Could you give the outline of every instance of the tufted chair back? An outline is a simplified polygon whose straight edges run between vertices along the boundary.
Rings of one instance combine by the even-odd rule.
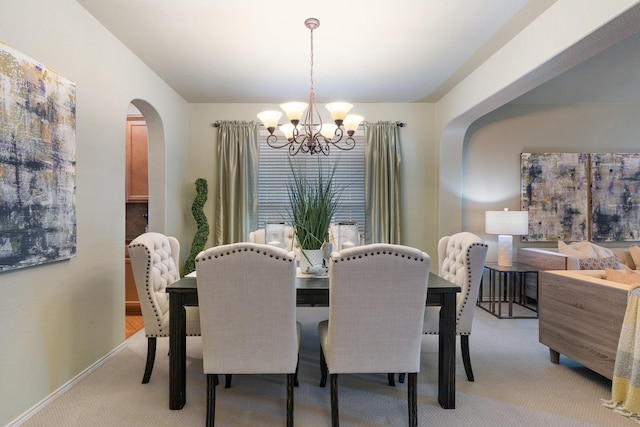
[[[478,236],[468,232],[461,232],[441,238],[438,245],[439,275],[445,279],[460,286],[461,290],[457,297],[456,320],[456,334],[460,336],[461,348],[461,353],[468,380],[475,381],[470,361],[469,336],[471,334],[473,318],[484,268],[484,264],[488,247]],[[439,334],[439,307],[426,307],[424,334]]]
[[[129,250],[133,273],[139,298],[144,321],[145,332],[147,336],[164,337],[169,336],[169,298],[166,292],[166,286],[180,279],[179,266],[179,257],[180,245],[176,238],[153,232],[148,232],[139,236],[130,243]],[[187,333],[191,335],[199,335],[199,327],[198,322],[194,322],[193,316],[188,316]]]
[[[294,251],[296,255],[296,258],[299,262],[301,255],[300,249],[294,236],[294,229],[290,226],[285,226],[284,235],[284,249],[288,251]],[[265,233],[265,229],[260,229],[250,232],[249,237],[249,242],[253,243],[266,244]]]
[[[144,322],[144,327],[148,343],[147,360],[142,383],[148,383],[151,376],[155,359],[157,337],[169,337],[169,297],[166,291],[167,286],[181,278],[178,267],[180,246],[177,239],[153,232],[148,232],[137,237],[130,243],[128,249]],[[186,334],[194,336],[200,335],[199,313],[197,307],[186,307]]]
[[[439,275],[449,281],[461,286],[461,291],[457,298],[457,309],[456,313],[457,327],[456,334],[471,334],[473,317],[483,272],[486,255],[488,247],[480,237],[468,232],[461,232],[450,236],[446,236],[440,239],[438,246]]]

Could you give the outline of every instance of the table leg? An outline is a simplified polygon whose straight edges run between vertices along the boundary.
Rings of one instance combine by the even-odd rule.
[[[456,297],[456,293],[447,293],[442,296],[442,306],[440,311],[439,330],[439,354],[438,363],[439,367],[438,400],[441,406],[446,409],[455,409],[455,392],[456,362],[455,358],[456,354],[456,323],[455,319]]]
[[[169,306],[170,316],[170,348],[169,352],[170,396],[170,410],[182,409],[186,400],[186,311],[184,307],[183,295],[179,293],[172,293],[170,296]]]
[[[509,317],[513,317],[513,304],[515,297],[515,289],[516,273],[507,273],[507,293],[508,309],[508,313]]]
[[[498,274],[497,272],[498,278],[497,286],[498,288],[498,318],[502,318],[502,304],[504,297],[504,283],[505,277],[503,272],[499,272]]]

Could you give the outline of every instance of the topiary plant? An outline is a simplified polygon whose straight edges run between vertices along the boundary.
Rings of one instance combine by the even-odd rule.
[[[203,209],[205,203],[207,199],[208,191],[208,185],[206,179],[201,178],[197,178],[195,182],[196,188],[196,196],[192,205],[192,213],[197,225],[197,230],[194,236],[189,256],[188,257],[185,262],[183,270],[183,276],[195,271],[195,258],[205,247],[209,233],[209,225]]]

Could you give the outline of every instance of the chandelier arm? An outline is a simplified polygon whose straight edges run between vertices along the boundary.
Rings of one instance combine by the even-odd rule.
[[[318,144],[319,150],[318,148],[318,152],[324,154],[322,155],[328,156],[330,152],[330,145],[325,142],[324,144]]]
[[[302,145],[298,143],[292,142],[289,147],[288,149],[290,157],[291,156],[295,156],[300,150],[302,146]]]
[[[348,137],[343,141],[330,142],[330,144],[339,149],[345,151],[351,150],[354,148],[356,143],[354,138],[350,137]]]
[[[268,136],[267,135],[266,141],[268,145],[272,148],[274,148],[279,149],[291,144],[288,140],[280,144],[276,135],[272,134]]]

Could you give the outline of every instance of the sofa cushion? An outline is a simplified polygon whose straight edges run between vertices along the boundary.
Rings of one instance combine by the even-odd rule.
[[[631,245],[629,248],[629,252],[632,259],[635,265],[635,269],[640,269],[640,248],[636,245]]]
[[[619,260],[616,255],[608,257],[600,258],[581,258],[579,261],[581,270],[601,270],[609,268],[612,269],[619,269],[620,267]]]
[[[607,248],[605,248],[587,241],[575,242],[568,244],[562,241],[558,241],[558,249],[560,253],[576,257],[580,259],[587,258],[607,258],[615,255],[613,251]]]
[[[640,285],[640,273],[637,272],[627,267],[626,270],[622,270],[612,269],[607,268],[605,271],[605,279],[619,283],[631,285]]]

